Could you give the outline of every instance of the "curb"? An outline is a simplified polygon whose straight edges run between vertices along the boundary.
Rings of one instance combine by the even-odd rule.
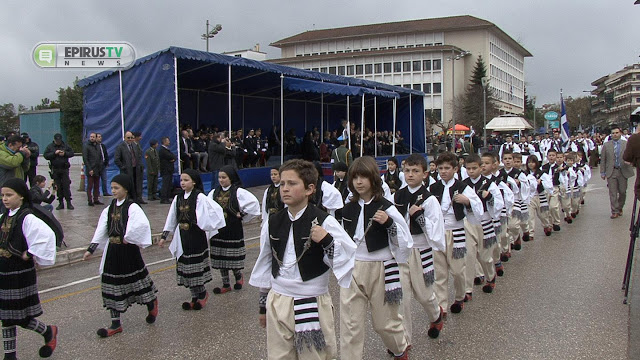
[[[45,266],[39,267],[39,270],[44,270],[53,269],[74,264],[82,261],[83,256],[86,251],[86,246],[81,248],[74,248],[58,251],[56,254],[56,261],[54,265],[49,266]],[[152,246],[157,244],[159,241],[161,236],[161,232],[157,234],[152,234]]]

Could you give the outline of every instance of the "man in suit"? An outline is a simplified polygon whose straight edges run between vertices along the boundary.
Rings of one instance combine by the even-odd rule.
[[[100,155],[103,162],[103,170],[100,175],[100,179],[102,190],[103,197],[106,196],[111,196],[107,188],[107,171],[109,163],[109,159],[107,150],[106,146],[102,142],[102,133],[96,133],[96,142],[100,151]]]
[[[158,188],[158,176],[160,164],[159,158],[158,154],[156,150],[158,146],[158,142],[155,138],[150,141],[150,147],[146,150],[145,155],[147,175],[148,195],[148,201],[160,200],[157,196]]]
[[[86,176],[88,180],[87,194],[88,198],[88,206],[103,205],[99,200],[99,187],[100,175],[103,170],[103,161],[101,157],[100,150],[96,141],[96,134],[92,132],[89,135],[89,139],[83,146],[83,159],[86,170]]]
[[[623,160],[623,155],[627,146],[627,142],[621,138],[622,132],[619,126],[613,125],[611,128],[611,141],[605,142],[602,148],[600,171],[602,180],[607,180],[607,185],[609,189],[610,202],[612,214],[610,218],[614,219],[621,216],[626,199],[627,179],[634,175],[631,165]]]
[[[636,133],[630,136],[627,141],[627,146],[623,154],[623,160],[624,160],[632,164],[636,169],[636,180],[634,188],[635,196],[640,199],[640,125],[636,129]]]
[[[125,134],[125,140],[120,144],[116,148],[114,157],[114,161],[120,170],[120,173],[129,175],[132,179],[134,185],[130,194],[131,199],[140,204],[147,204],[142,198],[142,187],[143,173],[142,155],[139,147],[135,142],[135,137],[131,131],[127,131]]]
[[[160,194],[161,204],[170,204],[172,195],[174,164],[177,158],[169,149],[170,141],[169,137],[164,137],[160,140],[162,145],[159,149],[158,155],[160,167],[160,173],[162,177],[162,184]]]
[[[195,152],[192,139],[189,134],[189,130],[182,130],[181,135],[179,147],[182,165],[182,169],[192,168],[196,170],[199,170],[200,157],[199,153]]]

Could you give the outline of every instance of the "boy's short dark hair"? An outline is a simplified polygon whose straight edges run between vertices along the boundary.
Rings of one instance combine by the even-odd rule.
[[[35,183],[40,183],[46,181],[46,178],[42,175],[36,175],[34,178]]]
[[[523,154],[515,152],[517,153],[512,153],[513,159],[516,160],[520,160],[521,162],[522,158],[522,155]]]
[[[428,165],[426,160],[422,155],[415,153],[410,155],[405,159],[405,165],[408,166],[418,166],[422,167],[423,172],[428,170]]]
[[[492,162],[496,162],[497,160],[497,156],[495,152],[486,152],[482,154],[481,157],[487,157],[492,159]]]
[[[388,162],[393,162],[396,166],[397,168],[399,165],[397,158],[392,156],[393,157],[388,158],[387,161]]]
[[[271,167],[271,170],[275,170],[280,171],[280,167],[279,165],[275,165]]]
[[[557,153],[555,154],[559,153],[554,149],[550,149],[547,151],[547,155],[550,153]]]
[[[504,159],[504,156],[507,155],[512,155],[514,154],[512,150],[508,149],[505,149],[502,154],[502,158]]]
[[[311,184],[316,184],[318,179],[318,173],[313,163],[304,160],[298,159],[287,160],[279,169],[281,175],[285,171],[291,170],[296,172],[298,176],[303,182],[305,189]]]
[[[450,152],[444,152],[440,154],[436,160],[436,165],[439,166],[442,164],[448,163],[450,165],[454,168],[458,166],[458,160],[456,155]]]
[[[357,176],[362,176],[369,179],[371,185],[372,197],[375,200],[379,200],[383,195],[382,180],[380,176],[380,172],[377,164],[374,158],[370,156],[364,156],[356,159],[350,167],[348,174],[348,187],[353,195],[352,201],[357,202],[360,197],[353,184],[353,179]]]
[[[567,160],[571,160],[575,162],[576,158],[576,156],[573,152],[569,152],[565,154],[565,159]]]
[[[467,156],[465,160],[465,164],[476,163],[476,164],[481,165],[481,157],[476,154],[471,154]]]

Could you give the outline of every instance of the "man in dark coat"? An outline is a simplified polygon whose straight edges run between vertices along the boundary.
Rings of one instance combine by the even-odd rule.
[[[86,167],[85,174],[88,181],[87,193],[89,206],[100,205],[104,205],[99,200],[99,187],[100,177],[103,170],[103,162],[100,149],[96,141],[96,134],[92,132],[89,135],[89,139],[83,146],[83,159],[85,167]]]
[[[102,192],[103,196],[111,196],[107,188],[107,171],[109,163],[109,159],[108,152],[106,146],[102,142],[102,134],[96,132],[96,142],[98,147],[100,151],[101,158],[103,161],[103,170],[100,175],[101,181]]]
[[[116,148],[114,157],[114,161],[120,170],[120,173],[129,175],[132,179],[134,185],[130,194],[132,200],[140,204],[147,204],[142,198],[142,188],[143,172],[142,155],[139,146],[134,142],[135,138],[132,132],[128,131],[125,134],[125,140],[120,144]]]
[[[30,151],[30,155],[29,159],[30,165],[29,169],[25,172],[25,179],[29,184],[30,187],[34,187],[35,183],[36,170],[38,161],[39,153],[39,145],[31,140],[27,132],[23,132],[21,135],[24,140],[24,144],[28,149]]]
[[[60,205],[55,209],[59,210],[64,209],[64,204],[63,202],[66,198],[67,208],[71,210],[75,209],[71,202],[71,197],[69,172],[70,166],[69,158],[73,157],[74,155],[73,149],[62,141],[62,135],[57,132],[54,136],[54,141],[46,147],[44,154],[44,158],[50,161],[51,177],[57,188],[57,197]]]
[[[158,153],[160,165],[160,173],[162,177],[162,182],[160,194],[161,204],[171,204],[171,197],[172,197],[174,165],[177,158],[169,149],[170,141],[169,137],[163,137],[161,140],[162,146],[159,147]]]
[[[158,185],[158,176],[160,164],[159,158],[157,150],[158,142],[155,138],[150,141],[150,147],[145,151],[145,155],[147,175],[148,195],[148,200],[152,201],[160,199],[157,197]]]

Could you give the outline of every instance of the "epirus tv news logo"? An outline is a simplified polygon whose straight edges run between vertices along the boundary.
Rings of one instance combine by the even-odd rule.
[[[36,65],[42,68],[74,68],[72,69],[85,68],[91,69],[100,68],[127,68],[133,65],[135,58],[135,50],[132,45],[126,42],[41,42],[34,47],[33,54],[33,59]]]

